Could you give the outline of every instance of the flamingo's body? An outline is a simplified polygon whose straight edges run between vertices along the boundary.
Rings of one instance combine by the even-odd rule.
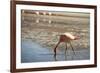
[[[67,49],[67,44],[69,43],[75,55],[75,53],[73,47],[71,43],[72,40],[76,40],[80,38],[76,36],[71,35],[73,34],[67,33],[62,33],[64,34],[60,35],[59,41],[54,49],[55,57],[56,55],[56,50],[58,46],[61,42],[65,42],[66,44],[66,48],[65,53]]]

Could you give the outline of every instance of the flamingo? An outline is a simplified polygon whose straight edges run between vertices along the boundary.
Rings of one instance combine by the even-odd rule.
[[[66,47],[65,52],[66,54],[67,48],[67,44],[70,44],[71,47],[74,54],[75,54],[73,47],[71,43],[72,40],[76,40],[79,39],[79,36],[75,36],[69,33],[64,33],[62,34],[61,34],[58,42],[54,49],[54,54],[56,57],[56,50],[59,44],[62,42],[66,43]]]

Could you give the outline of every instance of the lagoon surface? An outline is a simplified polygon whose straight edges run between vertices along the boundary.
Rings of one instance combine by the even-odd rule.
[[[65,49],[62,49],[58,50],[57,55],[58,56],[54,57],[53,47],[52,49],[50,48],[48,48],[44,47],[37,43],[29,39],[22,39],[21,44],[21,62],[24,63],[38,62],[42,62],[57,61],[62,61],[77,60],[86,60],[90,59],[90,50],[88,49],[79,49],[81,50],[77,49],[79,50],[75,49],[75,54],[74,56],[73,52],[71,48],[67,50],[67,52],[65,55],[64,51],[65,53]]]

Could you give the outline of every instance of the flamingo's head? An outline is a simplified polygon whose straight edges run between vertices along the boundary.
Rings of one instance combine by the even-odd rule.
[[[75,39],[74,40],[80,39],[80,37],[79,36],[75,36]]]

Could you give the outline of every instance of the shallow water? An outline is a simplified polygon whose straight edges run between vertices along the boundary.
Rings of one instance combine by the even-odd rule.
[[[37,43],[32,41],[28,39],[22,39],[21,44],[21,61],[22,63],[35,62],[40,62],[55,61],[62,61],[77,60],[86,60],[90,58],[90,53],[89,49],[85,49],[75,50],[75,55],[74,55],[72,50],[70,49],[69,51],[68,49],[65,55],[64,51],[65,53],[64,49],[58,51],[56,57],[54,55],[53,49],[49,48],[43,47]]]

